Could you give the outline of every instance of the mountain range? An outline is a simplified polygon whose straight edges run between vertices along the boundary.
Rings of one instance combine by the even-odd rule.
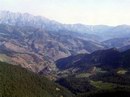
[[[99,25],[95,26],[91,25],[75,24],[72,25],[68,24],[62,24],[52,20],[50,20],[44,17],[38,16],[34,16],[27,13],[15,13],[7,11],[1,11],[0,14],[0,60],[6,62],[15,64],[19,64],[26,68],[35,72],[39,72],[44,70],[49,73],[51,71],[56,71],[58,70],[54,62],[58,60],[58,59],[67,57],[73,55],[82,54],[86,53],[89,54],[97,50],[101,50],[111,48],[116,48],[120,49],[124,47],[125,47],[126,51],[129,45],[130,41],[129,42],[130,28],[128,25],[122,25],[114,27],[113,26]]]

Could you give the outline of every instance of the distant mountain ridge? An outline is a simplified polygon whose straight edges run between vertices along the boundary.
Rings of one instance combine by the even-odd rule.
[[[22,13],[15,13],[7,11],[0,11],[0,23],[11,25],[18,26],[31,26],[37,28],[41,28],[51,31],[61,31],[65,30],[77,33],[77,32],[81,34],[81,33],[85,35],[87,38],[85,39],[89,39],[88,38],[92,40],[94,40],[98,38],[98,40],[106,40],[116,38],[122,38],[127,36],[130,35],[130,26],[128,25],[109,26],[105,25],[91,25],[75,24],[64,24],[57,22],[53,20],[50,20],[44,17],[38,16],[34,16],[30,14],[26,13],[20,14]],[[92,39],[88,37],[93,37]]]
[[[128,35],[127,37],[121,38],[115,38],[107,40],[102,42],[103,44],[110,48],[114,48],[114,47],[118,48],[122,48],[127,46],[130,45],[130,37]],[[127,50],[127,49],[126,48],[126,50]]]

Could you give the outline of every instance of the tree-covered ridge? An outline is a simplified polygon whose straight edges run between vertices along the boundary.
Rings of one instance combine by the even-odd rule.
[[[94,52],[90,54],[85,54],[72,56],[60,59],[56,61],[57,67],[61,70],[66,70],[71,68],[72,69],[76,69],[79,68],[77,69],[81,71],[85,70],[85,71],[94,66],[98,66],[105,69],[111,69],[109,70],[116,68],[122,67],[124,68],[128,68],[126,69],[130,68],[130,49],[123,52],[121,52],[117,49],[113,48],[111,49],[103,50],[99,50]]]
[[[22,68],[19,66],[14,66],[6,63],[0,62],[0,97],[72,97],[72,95],[71,93],[60,86],[48,80],[47,78],[43,77],[42,77],[27,70]]]

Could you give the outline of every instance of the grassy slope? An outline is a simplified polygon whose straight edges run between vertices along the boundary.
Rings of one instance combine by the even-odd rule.
[[[72,97],[70,92],[58,85],[54,83],[43,77],[39,76],[38,75],[24,69],[18,66],[14,66],[6,63],[0,62],[0,97]]]

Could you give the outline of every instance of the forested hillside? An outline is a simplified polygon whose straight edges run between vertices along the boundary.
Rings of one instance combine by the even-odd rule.
[[[49,81],[47,78],[43,77],[42,77],[27,70],[22,68],[19,66],[14,66],[6,63],[0,62],[0,97],[72,97],[72,94],[70,92],[58,85],[53,82]]]

